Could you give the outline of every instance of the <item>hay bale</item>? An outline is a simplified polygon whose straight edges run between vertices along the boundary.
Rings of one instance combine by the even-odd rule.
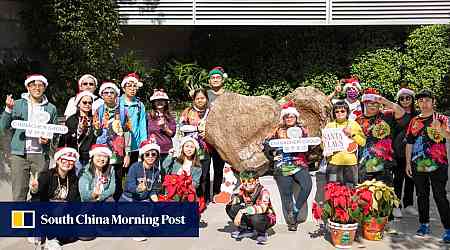
[[[226,93],[216,99],[210,110],[206,123],[206,141],[214,146],[223,159],[227,162],[235,169],[239,171],[246,169],[252,169],[257,171],[261,174],[265,172],[269,166],[269,162],[262,152],[262,143],[267,135],[268,135],[277,127],[281,110],[278,103],[270,97],[263,96],[253,97],[245,96],[233,93]],[[293,100],[300,113],[300,120],[308,130],[311,136],[321,136],[321,130],[331,119],[330,113],[331,109],[331,105],[327,100],[327,96],[320,91],[312,87],[299,87],[293,92],[285,97],[286,100]],[[318,161],[321,157],[321,149],[317,146],[311,151],[309,159],[312,161]]]
[[[207,142],[214,146],[223,159],[231,165],[236,170],[241,171],[244,169],[253,169],[257,171],[261,174],[267,170],[269,162],[262,152],[262,143],[264,139],[277,125],[280,112],[280,108],[276,101],[269,97],[263,96],[254,97],[252,96],[245,96],[233,93],[226,93],[217,98],[211,108],[206,123],[206,138]]]

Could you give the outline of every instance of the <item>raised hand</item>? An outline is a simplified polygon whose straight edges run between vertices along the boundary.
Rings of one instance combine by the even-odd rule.
[[[38,190],[38,173],[34,173],[36,174],[31,175],[30,188],[31,193],[36,193]]]
[[[93,192],[92,193],[92,198],[93,200],[97,200],[99,197],[101,193],[100,190],[100,183],[98,182],[95,187]]]
[[[442,125],[441,121],[438,119],[438,115],[435,113],[433,113],[433,119],[431,125],[432,128],[438,131],[441,129]]]
[[[12,95],[7,95],[6,102],[5,100],[6,106],[7,107],[12,110],[15,104],[14,99],[13,100]]]

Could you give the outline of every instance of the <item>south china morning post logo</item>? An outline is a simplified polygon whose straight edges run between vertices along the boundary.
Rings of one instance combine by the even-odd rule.
[[[35,211],[33,210],[12,210],[11,213],[11,228],[14,229],[34,229],[35,227]]]

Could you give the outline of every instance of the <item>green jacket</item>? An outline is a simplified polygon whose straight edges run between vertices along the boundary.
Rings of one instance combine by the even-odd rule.
[[[95,188],[96,183],[95,178],[89,170],[90,164],[86,164],[81,171],[79,181],[79,185],[78,185],[80,193],[81,201],[84,202],[92,201],[92,194]],[[108,173],[108,177],[107,181],[104,185],[104,188],[101,194],[100,193],[99,201],[103,201],[107,199],[113,195],[115,191],[115,172],[113,167],[110,168],[110,173]]]
[[[170,155],[168,156],[167,156],[162,165],[162,169],[163,175],[176,175],[180,168],[182,168],[182,164],[179,163],[175,158]],[[193,183],[195,188],[199,187],[200,178],[202,173],[202,169],[201,166],[193,166],[191,169],[191,174]]]
[[[11,126],[11,122],[14,120],[21,120],[28,121],[28,93],[23,93],[21,99],[15,101],[15,104],[11,113],[4,111],[3,112],[0,118],[0,131],[7,129],[11,129],[12,131],[11,150],[11,154],[16,155],[25,155],[25,142],[26,138],[25,134],[25,130],[21,129],[13,129]],[[50,114],[50,119],[49,124],[57,124],[57,111],[56,107],[52,104],[48,102],[47,98],[44,95],[44,99],[41,104],[44,108],[44,110]],[[48,154],[50,142],[49,144],[43,146],[43,150],[45,154]]]

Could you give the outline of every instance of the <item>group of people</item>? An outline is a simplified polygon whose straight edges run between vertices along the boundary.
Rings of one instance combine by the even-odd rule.
[[[183,111],[178,123],[169,110],[169,98],[163,89],[155,89],[150,99],[151,109],[147,112],[144,103],[135,95],[142,85],[136,73],[127,74],[119,86],[109,81],[101,83],[96,97],[97,79],[91,75],[83,75],[78,82],[79,93],[70,99],[64,114],[68,133],[52,138],[31,136],[26,130],[11,128],[12,120],[20,120],[42,122],[42,112],[49,115],[48,123],[57,124],[57,109],[44,95],[48,82],[44,75],[29,75],[24,82],[27,91],[16,101],[9,94],[6,99],[6,106],[0,118],[0,129],[12,129],[11,154],[10,158],[13,201],[26,201],[30,191],[32,201],[78,201],[89,202],[122,201],[155,202],[166,199],[167,189],[164,185],[166,176],[176,175],[190,177],[197,201],[211,202],[210,171],[211,160],[214,168],[213,195],[218,194],[222,183],[224,162],[218,153],[205,139],[205,122],[211,105],[217,97],[227,91],[223,88],[225,75],[222,67],[215,67],[209,73],[210,90],[198,89],[191,93],[192,105]],[[423,90],[416,94],[411,89],[403,88],[398,92],[395,103],[383,98],[374,87],[365,89],[361,97],[362,88],[356,76],[342,81],[328,97],[333,104],[332,113],[333,120],[325,128],[340,128],[351,142],[348,150],[324,155],[326,182],[338,182],[353,186],[365,180],[376,179],[394,187],[398,197],[403,197],[404,211],[419,215],[420,226],[416,235],[425,236],[430,234],[429,217],[429,193],[431,188],[445,229],[443,240],[450,243],[450,209],[445,188],[448,177],[447,171],[448,163],[445,145],[450,136],[447,118],[433,110],[436,101],[431,91]],[[295,129],[297,136],[308,137],[308,129],[301,122],[302,114],[290,103],[282,105],[279,127],[266,137],[264,152],[273,167],[271,172],[274,176],[281,196],[282,210],[290,231],[297,231],[298,224],[306,220],[307,210],[307,200],[312,188],[312,180],[308,170],[310,152],[285,152],[281,149],[269,146],[269,140],[291,138],[290,131]],[[258,243],[264,244],[268,238],[267,230],[275,224],[275,211],[272,206],[268,190],[260,184],[257,173],[253,171],[238,172],[240,183],[225,210],[238,229],[230,235],[237,239],[255,236]],[[49,167],[49,152],[54,144],[59,147],[54,154],[55,167]],[[172,141],[178,130],[183,134],[179,147],[174,148]],[[63,239],[50,239],[47,243],[58,249]],[[418,212],[413,207],[413,194],[415,188],[417,196]],[[342,100],[335,100],[334,96],[342,91],[347,96]],[[402,218],[402,209],[395,209],[393,216]],[[294,192],[294,184],[299,184],[300,192]]]

